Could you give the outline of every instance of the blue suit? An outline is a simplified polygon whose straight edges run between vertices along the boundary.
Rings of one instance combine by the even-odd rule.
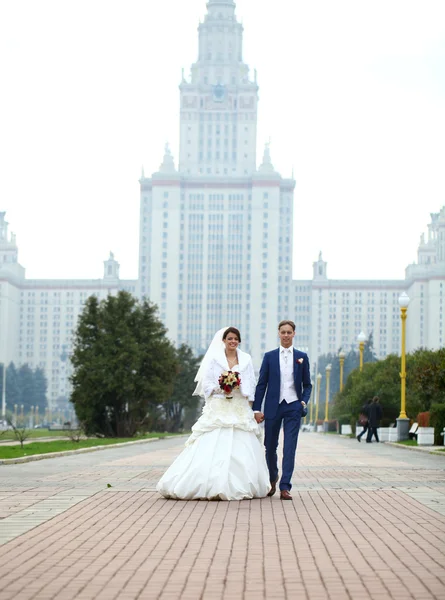
[[[280,368],[280,347],[265,354],[263,359],[252,409],[259,412],[264,398],[265,434],[265,440],[266,458],[271,482],[275,482],[278,477],[277,449],[280,430],[283,422],[284,440],[282,474],[280,485],[280,490],[290,490],[300,426],[302,416],[306,415],[308,409],[303,409],[302,401],[309,403],[312,387],[310,376],[309,360],[307,354],[293,349],[294,380],[295,388],[298,400],[288,404],[280,396],[281,373]]]

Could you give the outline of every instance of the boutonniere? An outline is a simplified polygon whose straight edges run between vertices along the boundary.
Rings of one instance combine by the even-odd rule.
[[[303,358],[299,358],[295,360],[297,361],[296,362],[300,364],[302,364],[304,360]]]

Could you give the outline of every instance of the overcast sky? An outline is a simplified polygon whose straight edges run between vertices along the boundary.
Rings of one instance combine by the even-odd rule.
[[[260,87],[258,161],[270,136],[273,165],[286,177],[295,172],[294,278],[312,277],[312,264],[321,249],[331,278],[403,278],[406,265],[414,261],[420,236],[431,217],[445,202],[445,0],[277,0],[261,3],[256,0],[238,0],[237,16],[244,24],[244,58],[251,68],[257,68]],[[205,0],[0,0],[0,210],[6,210],[11,230],[17,234],[20,261],[31,278],[101,278],[103,262],[111,249],[120,263],[122,278],[137,278],[138,244],[139,180],[142,163],[147,175],[158,169],[167,140],[177,161],[179,129],[179,85],[182,66],[187,74],[197,55],[197,24],[206,12]]]

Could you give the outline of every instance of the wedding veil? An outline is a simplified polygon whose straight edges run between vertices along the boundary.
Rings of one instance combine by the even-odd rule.
[[[217,331],[205,355],[204,356],[197,373],[194,381],[198,383],[193,393],[195,395],[204,397],[203,382],[204,375],[212,359],[218,357],[225,348],[222,336],[228,327],[225,327]]]

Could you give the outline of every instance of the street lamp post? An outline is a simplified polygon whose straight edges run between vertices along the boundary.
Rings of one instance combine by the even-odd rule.
[[[313,402],[310,402],[310,412],[309,421],[312,426],[313,420]],[[313,380],[311,383],[314,384]]]
[[[401,312],[401,370],[400,374],[401,382],[401,403],[400,414],[397,420],[397,437],[398,441],[406,440],[409,436],[409,420],[406,414],[406,327],[407,311],[410,299],[404,291],[400,296],[398,300]]]
[[[344,365],[346,353],[342,350],[339,353],[340,374],[340,392],[344,391],[343,390],[343,383]]]
[[[322,376],[319,372],[317,375],[317,391],[316,406],[315,425],[317,424],[319,413],[320,393],[320,389]]]
[[[366,339],[366,335],[361,331],[357,339],[359,343],[360,357],[360,373],[363,369],[363,364],[364,346]]]
[[[331,364],[326,365],[326,393],[325,408],[324,431],[327,432],[329,424],[328,425],[329,415],[329,400],[330,384]]]
[[[5,419],[6,417],[6,364],[4,363],[2,364],[3,368],[2,387],[2,418]]]

